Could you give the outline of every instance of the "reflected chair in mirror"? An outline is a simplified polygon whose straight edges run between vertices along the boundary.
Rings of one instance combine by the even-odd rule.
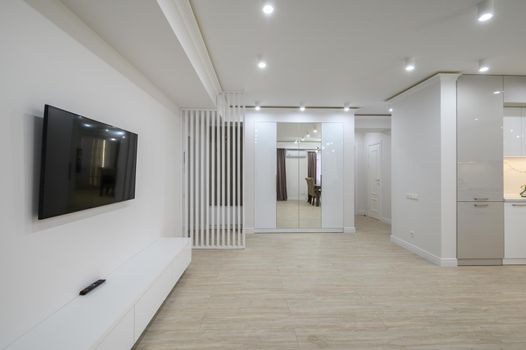
[[[310,177],[306,177],[305,179],[307,183],[308,191],[308,202],[312,205],[320,206],[320,200],[321,190],[319,186],[315,186],[314,179]]]

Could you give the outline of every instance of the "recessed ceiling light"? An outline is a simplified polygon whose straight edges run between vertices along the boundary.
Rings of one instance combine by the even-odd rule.
[[[414,58],[406,58],[404,62],[404,66],[405,70],[409,72],[414,71],[416,67]]]
[[[313,129],[313,133],[317,133],[319,131],[317,129]]]
[[[306,107],[303,105],[302,104],[299,108],[300,111],[303,112],[305,111]]]
[[[259,60],[257,64],[258,68],[262,70],[266,68],[267,66],[267,65],[266,61],[262,60]]]
[[[478,21],[481,22],[485,22],[493,18],[494,16],[494,1],[492,0],[486,0],[481,2],[480,2],[477,7],[478,13]]]
[[[274,6],[270,3],[265,3],[263,7],[262,8],[263,13],[266,15],[271,15],[274,11]]]
[[[486,61],[486,60],[480,60],[479,63],[479,67],[478,71],[482,73],[488,72],[491,69]]]

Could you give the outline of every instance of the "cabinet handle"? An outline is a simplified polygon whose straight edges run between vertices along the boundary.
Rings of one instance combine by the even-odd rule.
[[[489,199],[490,198],[485,198],[475,197],[474,200],[477,201],[488,201]]]
[[[487,207],[490,205],[488,204],[474,204],[474,207],[478,207],[479,208],[483,207]]]
[[[526,204],[512,204],[513,207],[526,207]]]

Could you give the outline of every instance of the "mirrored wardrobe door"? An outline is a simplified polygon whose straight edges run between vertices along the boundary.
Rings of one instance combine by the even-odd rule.
[[[298,152],[299,150],[298,123],[277,123],[276,162],[276,208],[277,228],[290,229],[297,229],[299,225],[299,215],[298,200],[300,196],[300,190],[298,186],[299,170],[299,163]]]
[[[320,123],[303,123],[299,125],[300,133],[300,141],[301,157],[299,163],[300,172],[299,176],[300,198],[298,202],[299,208],[299,228],[310,229],[322,228],[322,191],[321,178],[322,180],[321,165],[322,155],[321,148],[322,132]]]

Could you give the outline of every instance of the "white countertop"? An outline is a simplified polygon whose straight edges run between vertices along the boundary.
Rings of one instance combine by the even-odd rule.
[[[518,194],[505,194],[504,197],[504,201],[507,202],[526,202],[526,198],[522,197]]]

